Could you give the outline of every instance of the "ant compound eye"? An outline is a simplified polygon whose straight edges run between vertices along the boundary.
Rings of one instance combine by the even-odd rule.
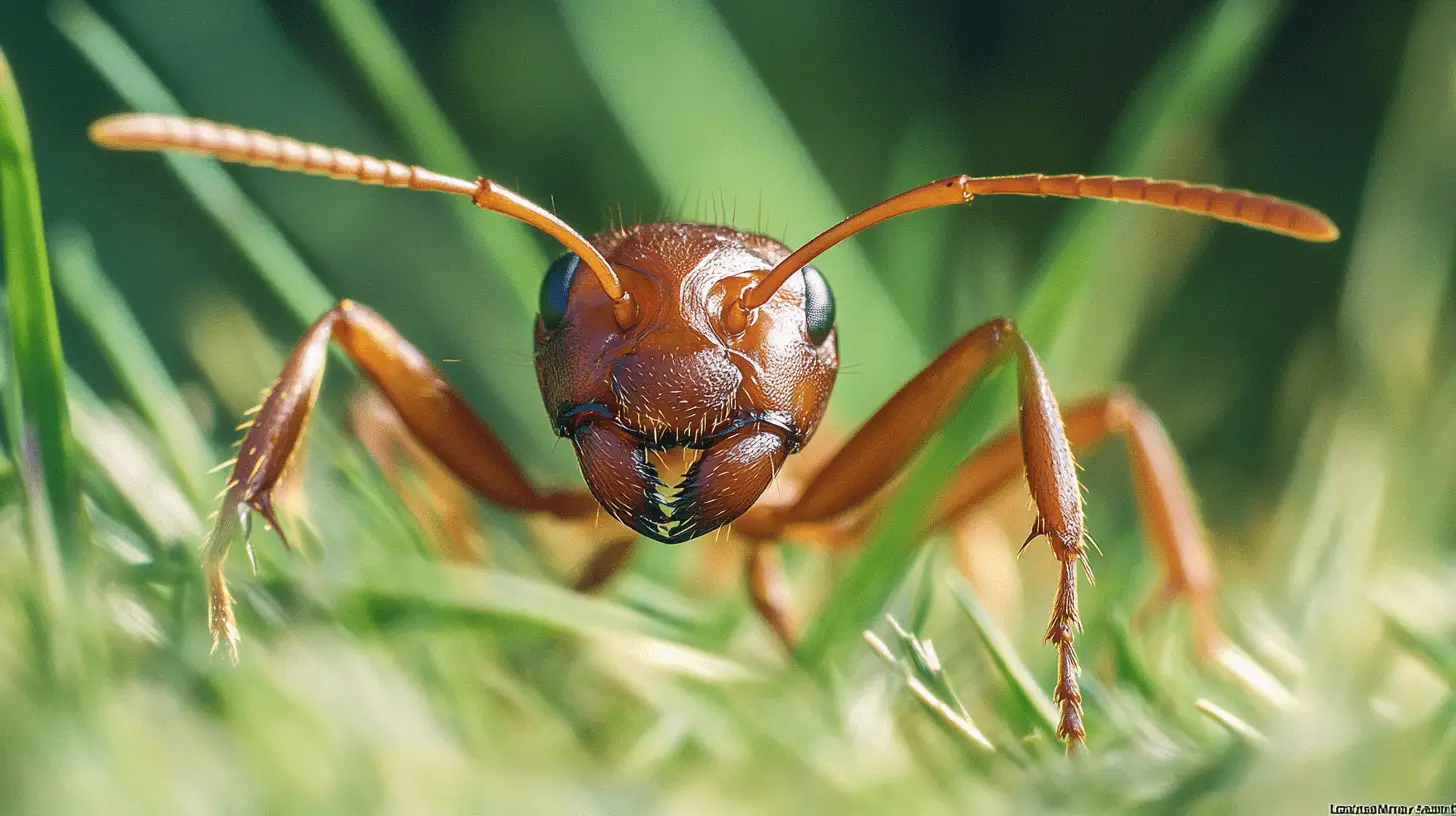
[[[818,269],[812,266],[806,266],[802,269],[805,285],[805,309],[808,336],[815,345],[822,345],[834,327],[836,312],[833,296],[826,279]]]
[[[554,261],[548,269],[541,285],[539,296],[539,308],[541,319],[547,331],[554,331],[559,329],[564,319],[568,305],[568,299],[575,273],[580,265],[581,258],[574,253],[567,253]]]

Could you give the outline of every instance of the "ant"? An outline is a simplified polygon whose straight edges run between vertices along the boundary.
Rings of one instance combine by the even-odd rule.
[[[946,420],[967,388],[995,366],[1013,360],[1018,373],[1018,423],[969,457],[939,494],[923,529],[945,526],[1024,472],[1037,515],[1025,544],[1045,536],[1061,568],[1045,639],[1058,649],[1058,735],[1072,751],[1086,740],[1073,639],[1078,629],[1077,566],[1090,578],[1081,493],[1072,454],[1116,432],[1128,438],[1134,482],[1144,522],[1167,576],[1160,598],[1187,597],[1199,646],[1208,654],[1220,637],[1213,609],[1216,578],[1175,453],[1158,420],[1132,396],[1116,390],[1060,411],[1038,357],[1009,319],[996,319],[970,330],[906,384],[787,502],[758,501],[787,459],[810,441],[824,414],[838,368],[834,298],[825,276],[810,262],[858,231],[900,214],[1005,194],[1134,201],[1197,213],[1310,241],[1334,241],[1339,231],[1325,215],[1299,204],[1251,192],[1173,181],[1082,175],[953,176],[904,192],[853,215],[794,250],[771,238],[720,226],[680,222],[639,224],[585,238],[547,210],[488,179],[461,180],[424,169],[209,121],[162,115],[124,114],[96,121],[89,133],[96,144],[115,149],[184,151],[259,166],[386,186],[453,193],[538,228],[569,250],[547,268],[541,287],[534,357],[544,405],[557,433],[573,444],[588,489],[538,489],[428,359],[369,307],[344,299],[315,322],[294,349],[243,439],[205,548],[210,631],[236,661],[237,627],[222,566],[236,532],[256,510],[277,529],[272,493],[299,443],[320,386],[331,339],[376,383],[412,435],[462,481],[490,502],[515,511],[573,520],[592,516],[599,506],[635,533],[673,545],[726,526],[751,542],[745,571],[753,604],[779,639],[791,649],[798,638],[776,542],[788,528],[851,519],[839,534],[861,534],[875,497]],[[605,543],[576,584],[583,592],[601,585],[626,562],[635,534]],[[666,485],[650,457],[673,449],[697,456],[674,489]]]

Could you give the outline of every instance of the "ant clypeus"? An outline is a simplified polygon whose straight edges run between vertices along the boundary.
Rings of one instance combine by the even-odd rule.
[[[775,542],[788,526],[839,520],[866,506],[944,422],[970,383],[1004,360],[1016,360],[1020,425],[969,457],[939,495],[925,528],[946,525],[1024,471],[1037,513],[1029,538],[1045,535],[1062,567],[1046,637],[1058,648],[1059,735],[1071,748],[1085,740],[1073,637],[1079,626],[1075,570],[1087,560],[1081,496],[1072,449],[1092,447],[1111,432],[1127,435],[1144,523],[1167,573],[1164,595],[1185,594],[1192,606],[1195,631],[1207,651],[1219,638],[1213,611],[1214,575],[1175,455],[1158,421],[1136,400],[1118,390],[1072,406],[1063,418],[1036,355],[1008,319],[995,319],[968,332],[906,384],[786,503],[757,502],[787,458],[810,440],[824,413],[838,368],[834,302],[828,283],[810,262],[826,249],[873,224],[910,211],[968,202],[977,195],[1011,194],[1138,201],[1203,214],[1312,241],[1333,241],[1338,231],[1325,215],[1298,204],[1245,191],[1135,178],[1027,175],[984,178],[956,176],[910,190],[853,215],[792,252],[777,240],[720,226],[678,222],[643,224],[584,238],[550,212],[489,180],[465,181],[413,167],[226,125],[171,116],[136,114],[104,118],[90,129],[96,143],[116,149],[183,150],[232,161],[388,186],[456,193],[545,231],[570,250],[545,271],[535,332],[535,362],[543,399],[557,434],[572,440],[588,489],[541,490],[531,484],[503,446],[423,355],[369,308],[345,299],[316,321],[293,351],[243,440],[206,548],[211,630],[234,657],[238,635],[222,565],[237,527],[254,509],[275,525],[271,494],[296,448],[319,388],[331,338],[374,381],[418,440],[481,496],[508,509],[569,519],[588,517],[600,506],[629,528],[660,542],[685,542],[728,524],[751,543],[746,570],[753,604],[787,646],[797,638]],[[584,590],[600,584],[625,562],[633,538],[617,538],[602,547],[577,585]],[[674,493],[663,484],[647,452],[697,451]]]

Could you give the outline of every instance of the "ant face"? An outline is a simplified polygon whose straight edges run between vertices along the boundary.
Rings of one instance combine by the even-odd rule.
[[[812,266],[795,275],[735,334],[724,325],[724,308],[788,254],[788,249],[772,239],[726,228],[663,222],[602,234],[590,239],[612,265],[636,303],[637,321],[624,332],[614,320],[611,301],[573,253],[556,260],[543,281],[535,347],[538,379],[557,432],[573,441],[585,479],[601,505],[626,525],[656,540],[675,543],[705,534],[737,518],[756,501],[787,457],[810,439],[822,416],[838,368],[832,297],[824,278]],[[655,462],[672,449],[686,449],[692,462],[678,486],[665,485]]]

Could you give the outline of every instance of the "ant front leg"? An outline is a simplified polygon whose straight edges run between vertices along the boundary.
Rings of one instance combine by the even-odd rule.
[[[1149,608],[1181,596],[1188,601],[1197,652],[1205,659],[1214,657],[1224,640],[1216,616],[1217,575],[1179,458],[1160,421],[1146,406],[1126,391],[1114,390],[1072,406],[1062,414],[1068,438],[1077,454],[1094,448],[1110,435],[1122,436],[1126,442],[1133,485],[1144,530],[1162,567],[1163,582],[1150,601]],[[984,445],[965,462],[942,491],[930,515],[927,531],[948,526],[1010,484],[1020,471],[1020,444],[1014,427]]]
[[[585,490],[540,491],[534,487],[497,437],[481,422],[427,359],[373,310],[345,299],[314,323],[291,353],[277,382],[270,389],[240,445],[239,454],[222,497],[222,506],[205,545],[204,562],[208,584],[209,626],[216,642],[225,643],[231,658],[236,660],[237,627],[222,567],[238,525],[255,509],[279,530],[272,502],[274,488],[295,454],[320,387],[330,340],[336,341],[354,363],[373,381],[400,417],[410,434],[449,470],[482,497],[502,507],[526,513],[545,513],[564,519],[586,518],[595,512],[596,503]]]
[[[1003,360],[1013,356],[1017,364],[1021,460],[1038,515],[1027,540],[1045,535],[1062,567],[1046,639],[1058,648],[1059,668],[1054,698],[1062,706],[1058,735],[1072,747],[1085,740],[1073,639],[1080,626],[1077,599],[1077,564],[1086,565],[1082,503],[1072,453],[1058,408],[1038,358],[1009,320],[998,319],[971,330],[897,392],[835,455],[810,481],[800,496],[790,505],[757,507],[734,524],[737,531],[753,539],[772,539],[790,525],[828,521],[860,506],[886,485],[945,423],[967,389]],[[787,629],[778,622],[792,620],[781,578],[772,563],[751,561],[749,566],[755,605],[785,641]]]

